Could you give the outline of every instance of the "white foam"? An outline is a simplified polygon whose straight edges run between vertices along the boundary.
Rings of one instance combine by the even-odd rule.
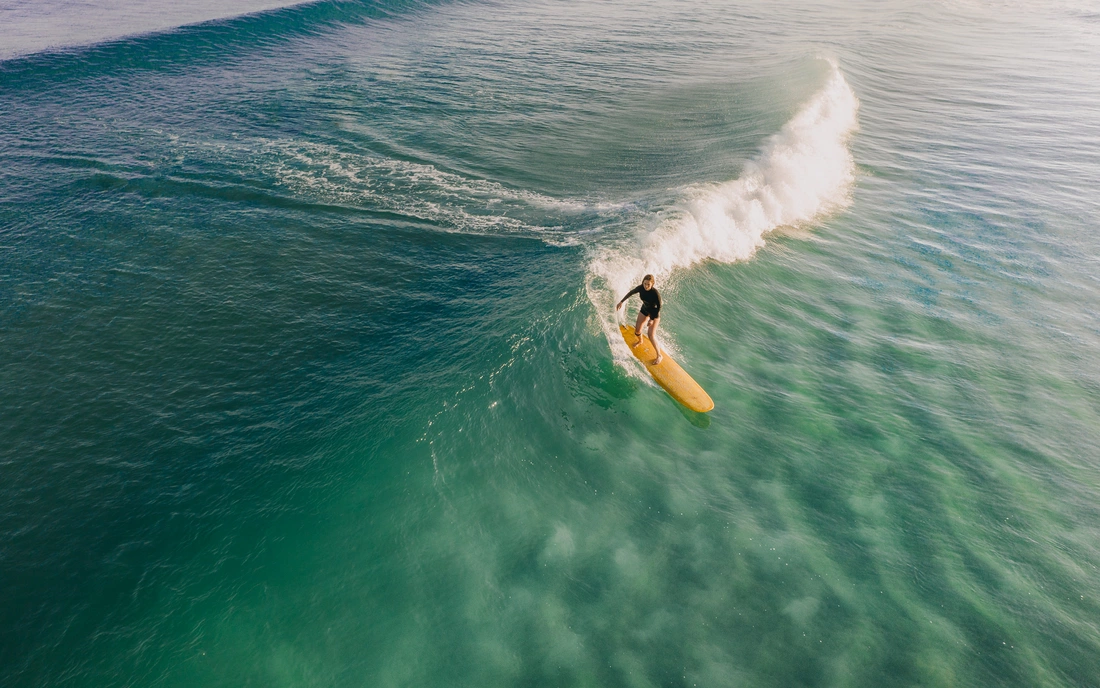
[[[638,227],[638,232],[627,240],[595,250],[588,269],[588,295],[599,313],[612,314],[618,297],[640,282],[642,275],[652,272],[663,284],[678,271],[707,260],[730,262],[748,259],[763,245],[765,235],[779,227],[804,225],[847,204],[854,179],[854,161],[848,148],[849,137],[857,128],[858,101],[845,79],[835,63],[827,82],[778,133],[770,138],[757,158],[747,163],[737,180],[695,185],[680,190],[676,203]],[[600,322],[619,360],[631,360],[611,314]]]
[[[572,245],[579,241],[560,226],[534,224],[525,219],[532,209],[550,210],[560,214],[607,213],[617,210],[620,204],[594,203],[577,199],[560,199],[525,190],[511,188],[495,182],[443,171],[431,165],[340,150],[334,146],[293,140],[264,141],[259,148],[270,152],[274,161],[273,172],[283,185],[305,195],[328,201],[389,211],[432,222],[443,231],[485,235],[516,234],[530,236],[554,245]]]

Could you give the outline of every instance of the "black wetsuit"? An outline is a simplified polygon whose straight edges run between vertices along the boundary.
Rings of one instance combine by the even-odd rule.
[[[639,295],[642,302],[640,313],[654,320],[660,317],[660,311],[662,303],[660,295],[657,288],[645,289],[643,285],[639,285],[630,291],[623,300],[635,294]]]

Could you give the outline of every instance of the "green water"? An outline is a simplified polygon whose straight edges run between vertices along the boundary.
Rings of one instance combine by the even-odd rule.
[[[0,590],[0,683],[6,686],[1100,686],[1100,287],[1098,283],[1100,32],[1087,6],[948,5],[467,3],[430,5],[325,3],[0,61]],[[610,306],[648,269],[659,274],[664,342],[716,402],[711,414],[687,412],[651,382],[618,341]]]

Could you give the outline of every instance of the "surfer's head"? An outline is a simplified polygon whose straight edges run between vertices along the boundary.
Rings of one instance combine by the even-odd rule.
[[[655,278],[653,274],[648,274],[643,277],[642,286],[646,289],[652,289],[655,283]]]

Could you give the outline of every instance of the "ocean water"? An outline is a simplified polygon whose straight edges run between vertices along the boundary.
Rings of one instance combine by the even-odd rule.
[[[1100,686],[1100,16],[1091,2],[608,2],[552,1],[382,2],[88,3],[0,2],[0,686]],[[619,339],[613,305],[646,271],[658,274],[665,345],[716,401],[711,414],[688,413],[648,380]]]

